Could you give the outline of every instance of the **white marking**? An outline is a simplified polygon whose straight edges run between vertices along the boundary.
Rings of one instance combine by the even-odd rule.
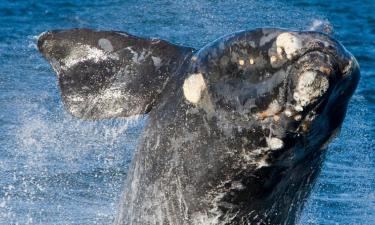
[[[270,57],[270,60],[271,64],[275,63],[277,61],[277,57],[273,55],[273,56]]]
[[[352,57],[349,61],[349,63],[344,67],[343,72],[342,72],[344,76],[347,76],[349,71],[352,69],[353,65],[353,59]]]
[[[269,115],[273,115],[277,113],[281,110],[281,107],[277,100],[273,100],[268,107],[267,110],[266,110]]]
[[[36,41],[37,40],[45,34],[49,32],[48,31],[44,31],[46,32],[43,32],[35,37]]]
[[[98,44],[100,48],[101,48],[105,51],[110,52],[112,52],[114,49],[111,43],[108,39],[102,38],[98,40]]]
[[[72,49],[68,56],[61,60],[64,65],[62,65],[62,69],[66,69],[71,67],[81,62],[89,60],[92,60],[97,63],[97,62],[105,60],[109,58],[117,59],[118,57],[117,55],[109,54],[105,54],[107,53],[102,50],[88,45],[81,45]]]
[[[161,58],[152,56],[151,57],[153,61],[153,63],[156,68],[160,68],[162,66],[161,61],[162,61]]]
[[[119,32],[114,32],[120,35],[125,37],[129,37],[129,35],[125,33]]]
[[[313,71],[306,71],[300,75],[296,89],[294,93],[293,92],[293,97],[297,104],[294,108],[298,111],[303,111],[303,107],[307,106],[309,104],[313,103],[327,91],[329,86],[329,82],[327,78],[324,76],[318,76],[317,72]]]
[[[186,78],[183,85],[183,90],[185,98],[190,102],[194,104],[197,104],[201,98],[202,91],[206,89],[206,85],[202,74],[200,73],[196,73],[198,74],[193,74]]]
[[[299,115],[295,115],[294,118],[294,120],[299,121],[302,119],[302,116],[298,114]]]
[[[284,144],[282,140],[278,138],[267,138],[267,143],[271,150],[275,150],[280,149],[284,146]]]
[[[267,109],[264,111],[257,114],[261,119],[264,119],[266,117],[273,116],[277,114],[277,113],[281,111],[281,107],[277,100],[273,100],[269,105]]]
[[[276,45],[278,54],[281,55],[279,52],[282,48],[284,50],[286,54],[288,59],[292,59],[292,58],[297,51],[302,48],[302,43],[300,39],[294,35],[290,33],[283,33],[279,35],[276,40]]]
[[[233,181],[231,184],[231,189],[240,190],[242,190],[246,188],[240,181]]]
[[[328,34],[332,34],[333,32],[333,26],[327,21],[326,21],[315,19],[311,25],[308,29],[308,30],[322,32]]]
[[[292,112],[288,109],[287,108],[284,112],[287,117],[291,117],[292,116]]]
[[[257,169],[264,167],[268,167],[270,165],[265,161],[267,160],[263,157],[262,159],[258,161],[257,165]]]
[[[296,111],[301,112],[303,111],[303,107],[300,105],[296,105],[295,108]]]
[[[136,51],[130,46],[131,47],[126,47],[125,49],[129,50],[132,55],[133,55],[132,57],[132,61],[135,63],[139,64],[143,63],[143,62],[150,54],[151,53],[144,49],[143,48],[141,53],[140,51],[140,54]]]

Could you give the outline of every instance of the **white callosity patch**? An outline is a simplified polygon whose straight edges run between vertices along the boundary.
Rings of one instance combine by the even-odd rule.
[[[202,74],[200,73],[196,73],[198,74],[192,74],[187,78],[185,80],[183,86],[183,92],[186,99],[190,102],[194,104],[197,104],[201,98],[202,92],[206,89],[206,85]]]
[[[102,38],[98,40],[98,43],[99,47],[105,51],[110,52],[112,52],[114,49],[111,43],[108,39]]]
[[[292,58],[297,51],[302,48],[302,43],[300,39],[296,36],[290,33],[282,33],[277,37],[276,42],[277,52],[279,56],[282,56],[283,51],[284,51],[288,59],[292,59]]]
[[[87,45],[79,45],[71,50],[69,54],[63,59],[62,60],[62,64],[63,62],[62,68],[65,69],[69,68],[81,62],[89,60],[92,60],[97,63],[97,62],[105,60],[109,58],[112,58],[117,59],[118,57],[117,55],[111,54],[106,54],[106,52],[100,49]]]
[[[284,145],[283,141],[282,140],[278,138],[273,137],[271,138],[267,138],[267,143],[270,149],[273,150],[281,149]]]
[[[309,104],[316,102],[318,98],[322,96],[327,90],[329,86],[329,82],[327,78],[325,76],[321,76],[316,73],[318,72],[312,71],[306,71],[300,75],[296,89],[293,95],[293,97],[297,104],[296,103],[295,109],[298,111],[302,111],[304,107],[308,105]]]

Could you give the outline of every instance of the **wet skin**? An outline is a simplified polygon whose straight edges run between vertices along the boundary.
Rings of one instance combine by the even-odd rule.
[[[116,224],[295,224],[319,172],[327,144],[338,132],[345,116],[347,105],[359,81],[359,67],[353,56],[339,43],[327,35],[319,32],[297,32],[278,29],[258,29],[236,33],[220,38],[199,50],[175,45],[160,40],[139,38],[120,32],[105,32],[82,29],[45,32],[39,37],[38,48],[57,73],[64,103],[68,111],[79,118],[94,119],[121,117],[147,113],[149,118],[134,157],[118,212]]]

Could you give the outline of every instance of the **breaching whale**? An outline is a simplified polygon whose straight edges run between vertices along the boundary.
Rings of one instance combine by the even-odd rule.
[[[345,116],[348,103],[359,81],[360,73],[357,61],[342,45],[327,34],[313,31],[294,31],[272,28],[236,32],[216,40],[199,50],[172,44],[162,40],[141,38],[122,32],[79,29],[48,31],[39,36],[38,49],[50,63],[57,75],[64,107],[74,116],[85,119],[97,119],[149,114],[148,122],[140,139],[122,196],[115,223],[130,225],[257,224],[292,224],[296,222],[319,172],[327,144],[338,132]]]

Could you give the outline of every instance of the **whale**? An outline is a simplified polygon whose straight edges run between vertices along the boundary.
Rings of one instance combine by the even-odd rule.
[[[115,224],[130,225],[156,225],[293,224],[297,223],[304,205],[319,174],[330,141],[337,136],[343,123],[350,99],[360,79],[360,69],[355,57],[340,43],[328,34],[317,31],[300,31],[277,28],[260,28],[241,31],[221,37],[199,49],[174,44],[160,39],[137,37],[121,31],[103,31],[82,29],[55,30],[44,32],[39,36],[37,46],[42,55],[51,65],[56,74],[64,108],[75,117],[88,120],[112,118],[124,118],[135,115],[147,115],[147,121],[134,154],[118,206]]]

